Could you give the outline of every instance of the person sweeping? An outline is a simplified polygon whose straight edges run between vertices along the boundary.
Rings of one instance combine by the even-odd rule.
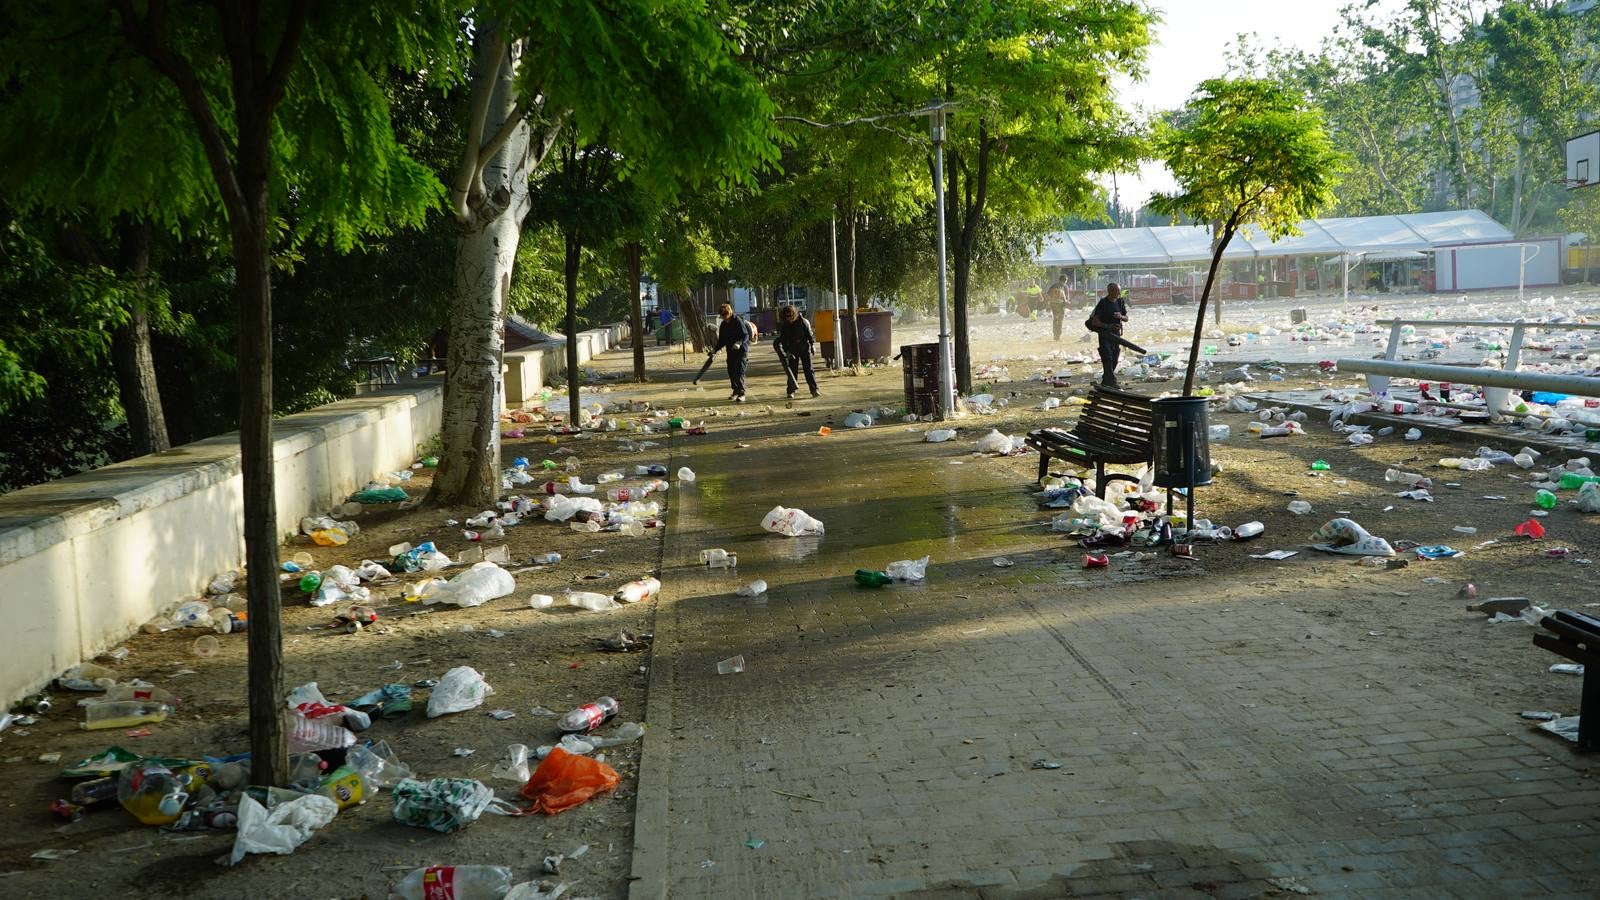
[[[810,323],[800,315],[794,306],[785,304],[779,311],[779,319],[774,338],[774,346],[783,364],[786,377],[787,398],[792,400],[798,391],[798,378],[802,370],[811,395],[814,399],[820,395],[815,377],[812,360],[812,352],[815,342],[814,332]]]
[[[730,304],[724,303],[719,308],[720,320],[717,342],[709,351],[712,356],[719,350],[726,350],[726,362],[732,392],[729,399],[735,402],[745,402],[745,385],[749,345],[754,338],[754,328],[741,317],[735,315]]]
[[[1119,387],[1115,372],[1120,356],[1122,343],[1121,339],[1124,323],[1128,321],[1127,307],[1121,296],[1120,286],[1113,282],[1107,284],[1106,295],[1098,301],[1085,325],[1090,330],[1096,333],[1098,338],[1098,350],[1103,370],[1102,384],[1109,387]]]

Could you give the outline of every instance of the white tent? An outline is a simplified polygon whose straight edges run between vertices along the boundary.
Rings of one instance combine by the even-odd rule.
[[[1299,224],[1300,234],[1273,243],[1256,229],[1247,229],[1233,238],[1223,257],[1229,260],[1313,255],[1346,255],[1387,254],[1433,250],[1440,246],[1473,241],[1499,241],[1513,238],[1510,232],[1479,209],[1389,216],[1305,220]],[[1059,232],[1046,239],[1034,262],[1044,266],[1165,265],[1206,262],[1211,256],[1209,231],[1201,226],[1161,226],[1151,227]]]

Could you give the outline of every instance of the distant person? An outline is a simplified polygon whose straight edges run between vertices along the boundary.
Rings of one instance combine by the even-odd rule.
[[[1107,284],[1105,297],[1099,299],[1086,323],[1087,328],[1098,335],[1098,349],[1103,369],[1102,384],[1109,387],[1119,387],[1115,373],[1122,348],[1118,340],[1128,319],[1127,308],[1121,296],[1120,286],[1114,282]]]
[[[787,398],[793,400],[798,390],[798,376],[802,370],[812,398],[819,397],[812,361],[812,355],[815,339],[811,324],[791,305],[784,305],[780,310],[774,340],[774,345],[783,363],[786,377]]]
[[[710,355],[725,349],[728,373],[732,392],[729,399],[735,402],[745,402],[746,378],[749,345],[755,336],[755,329],[741,317],[735,315],[730,304],[724,303],[719,306],[719,322],[717,343],[710,349]]]
[[[1051,316],[1053,340],[1059,342],[1061,337],[1065,313],[1067,309],[1067,277],[1063,272],[1058,279],[1045,293],[1045,301]]]

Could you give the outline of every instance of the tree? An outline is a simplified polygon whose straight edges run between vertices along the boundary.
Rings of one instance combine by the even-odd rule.
[[[239,333],[238,362],[245,549],[249,598],[249,702],[253,777],[260,784],[283,784],[287,778],[272,438],[271,254],[284,234],[353,247],[361,235],[415,222],[443,191],[427,171],[409,159],[395,140],[373,72],[427,67],[448,78],[456,12],[443,0],[415,2],[407,16],[381,16],[384,5],[364,3],[314,4],[307,0],[260,4],[218,4],[214,13],[170,10],[164,0],[11,4],[0,24],[0,72],[10,87],[3,145],[14,179],[7,186],[23,205],[62,210],[86,208],[105,219],[125,214],[175,230],[224,221],[230,238]]]
[[[1254,225],[1274,240],[1297,232],[1297,222],[1314,215],[1331,200],[1340,159],[1327,135],[1320,110],[1306,108],[1300,95],[1276,83],[1259,79],[1210,79],[1202,83],[1179,115],[1183,125],[1161,124],[1154,139],[1157,152],[1172,173],[1179,191],[1152,197],[1151,205],[1159,211],[1212,223],[1212,258],[1200,299],[1184,384],[1183,396],[1191,396],[1208,301],[1226,246],[1241,228]]]
[[[1600,187],[1592,184],[1572,190],[1567,203],[1560,214],[1560,222],[1567,230],[1582,232],[1584,236],[1584,281],[1592,284],[1591,271],[1597,241],[1600,241]]]
[[[437,503],[482,506],[495,500],[499,487],[498,428],[503,311],[523,220],[529,209],[527,186],[564,129],[574,129],[581,145],[594,140],[603,129],[631,176],[647,183],[678,178],[714,183],[739,180],[776,158],[769,103],[734,57],[734,48],[703,0],[504,0],[482,7],[474,38],[475,60],[463,158],[450,188],[450,204],[464,230],[457,257],[440,465],[429,500]]]

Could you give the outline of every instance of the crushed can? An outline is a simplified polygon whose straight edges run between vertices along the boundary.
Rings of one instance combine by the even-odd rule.
[[[1109,568],[1109,557],[1104,553],[1087,553],[1083,558],[1083,568],[1087,569],[1092,568]]]

